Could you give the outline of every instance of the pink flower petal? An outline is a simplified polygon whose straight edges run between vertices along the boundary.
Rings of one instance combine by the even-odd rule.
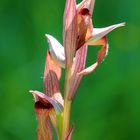
[[[105,36],[109,33],[117,28],[121,27],[125,25],[125,23],[119,23],[121,24],[116,24],[108,27],[102,28],[94,28],[92,34],[92,36],[88,39],[90,40],[87,40],[86,44],[88,45],[92,45],[97,41],[104,37]]]

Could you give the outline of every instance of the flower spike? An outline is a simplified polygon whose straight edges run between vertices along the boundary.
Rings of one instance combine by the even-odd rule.
[[[78,4],[76,6],[76,0],[66,0],[63,22],[63,45],[52,36],[48,34],[45,35],[48,41],[49,45],[49,50],[47,50],[45,67],[44,72],[44,93],[37,91],[30,91],[35,99],[35,106],[34,106],[37,117],[38,122],[37,139],[40,140],[53,140],[53,131],[52,126],[54,126],[59,140],[71,140],[73,130],[74,126],[70,129],[70,120],[71,104],[78,88],[81,80],[83,76],[92,72],[102,63],[103,59],[107,56],[109,46],[106,35],[117,28],[121,27],[125,25],[124,23],[117,24],[103,28],[94,28],[92,21],[92,17],[95,1],[96,0],[83,0]],[[98,52],[96,58],[96,62],[89,67],[85,68],[86,63],[87,53],[88,46],[102,46]],[[64,99],[63,99],[59,85],[60,80],[61,76],[61,67],[65,68],[65,72],[64,95]]]

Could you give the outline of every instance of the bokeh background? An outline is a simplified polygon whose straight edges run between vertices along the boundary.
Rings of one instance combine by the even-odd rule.
[[[75,127],[73,135],[73,140],[140,140],[140,7],[140,0],[115,0],[96,0],[95,8],[93,16],[94,27],[102,27],[121,22],[127,22],[126,26],[118,29],[109,34],[108,38],[110,46],[109,53],[107,57],[100,67],[93,73],[83,78],[72,106],[71,121],[75,123]],[[33,109],[34,103],[32,95],[28,91],[32,88],[43,92],[43,74],[46,51],[48,45],[44,35],[46,33],[52,34],[54,36],[62,43],[63,12],[64,10],[65,0],[4,0],[0,0],[0,140],[36,140],[36,117]],[[98,49],[98,48],[89,47],[87,65],[89,65],[95,61],[95,55]],[[61,88],[63,89],[64,76],[61,80]]]

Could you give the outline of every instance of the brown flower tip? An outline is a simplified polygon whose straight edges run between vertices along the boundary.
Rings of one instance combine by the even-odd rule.
[[[48,101],[48,104],[44,104],[40,101],[37,101],[35,104],[35,108],[38,109],[48,109],[52,108],[52,106]]]
[[[44,102],[39,101],[35,102],[35,103],[34,107],[35,111],[38,115],[43,113],[44,111],[44,113],[51,110],[53,107],[49,102],[44,104],[42,103]]]
[[[86,8],[82,8],[79,13],[80,14],[84,16],[91,16],[89,9]]]

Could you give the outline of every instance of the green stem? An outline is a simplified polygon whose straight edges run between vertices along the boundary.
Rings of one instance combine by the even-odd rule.
[[[71,101],[66,99],[64,105],[63,119],[63,133],[62,137],[63,135],[63,140],[65,140],[69,132],[70,124],[70,117],[71,105]]]
[[[64,104],[63,119],[63,124],[62,124],[63,126],[62,131],[62,135],[63,139],[61,140],[66,140],[66,138],[69,132],[70,124],[70,118],[71,104],[72,101],[68,99],[70,92],[70,86],[71,74],[71,70],[70,68],[72,67],[68,67],[66,68],[65,81],[65,89],[64,100]]]
[[[58,140],[62,140],[62,129],[63,117],[60,115],[62,114],[56,116],[57,122],[57,132]]]

